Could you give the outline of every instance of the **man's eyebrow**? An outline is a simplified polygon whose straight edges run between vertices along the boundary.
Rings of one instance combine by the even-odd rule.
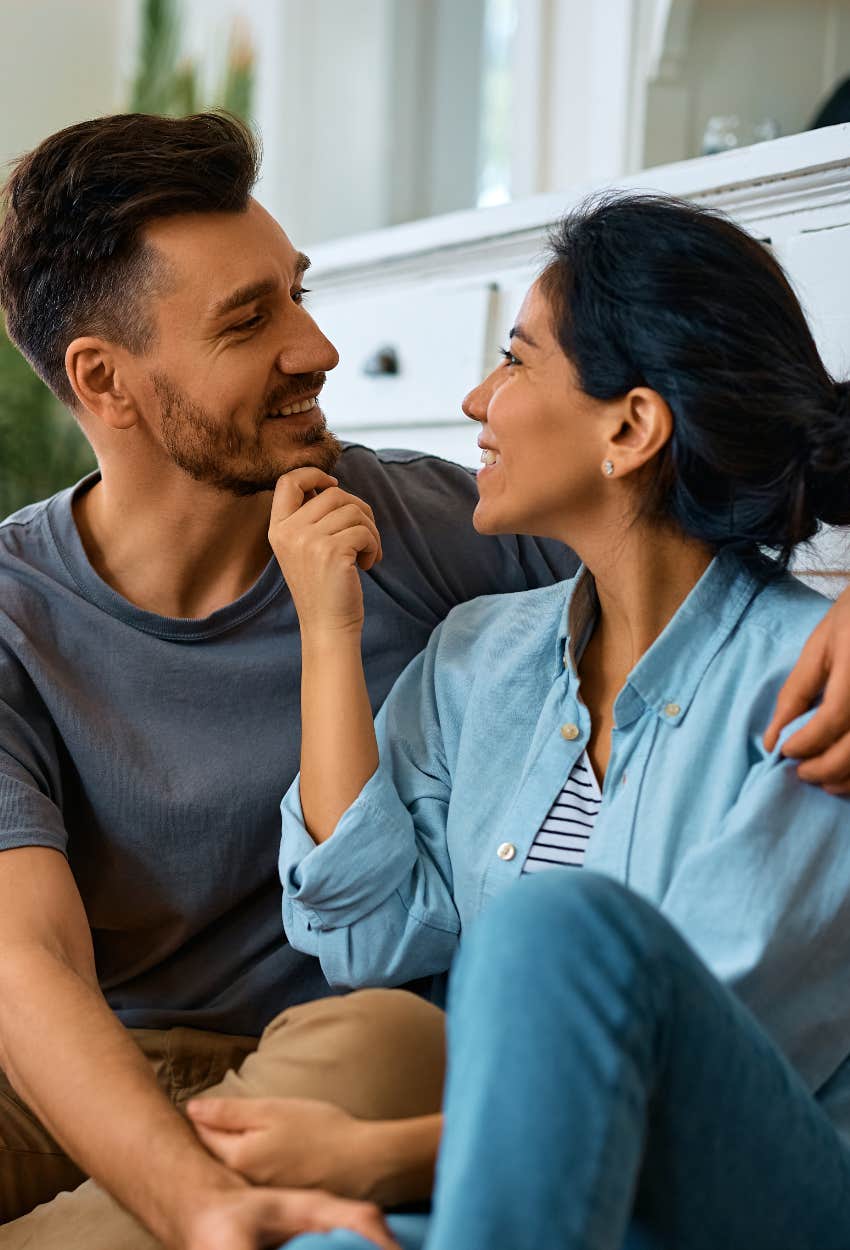
[[[260,298],[273,294],[279,289],[279,282],[277,278],[270,276],[238,288],[214,305],[211,311],[211,318],[217,319]],[[311,264],[310,259],[304,253],[298,252],[295,259],[295,280],[299,281]]]
[[[213,306],[211,313],[213,319],[219,318],[257,299],[275,293],[279,288],[279,282],[277,278],[269,277],[264,279],[239,287]]]
[[[524,329],[520,323],[511,328],[509,335],[511,339],[516,338],[534,348],[539,347],[536,342]]]

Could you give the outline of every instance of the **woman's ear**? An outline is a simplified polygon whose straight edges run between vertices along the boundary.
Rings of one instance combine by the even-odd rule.
[[[645,387],[632,388],[618,403],[619,424],[609,439],[605,458],[615,466],[613,472],[618,477],[623,477],[640,469],[658,454],[669,440],[673,431],[673,416],[668,404],[657,391]]]
[[[115,345],[96,337],[88,336],[75,339],[67,348],[65,362],[67,376],[80,405],[105,425],[116,430],[131,428],[138,420],[138,410],[119,360],[120,352]]]

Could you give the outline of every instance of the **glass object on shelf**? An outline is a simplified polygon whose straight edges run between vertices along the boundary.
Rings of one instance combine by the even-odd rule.
[[[715,154],[733,149],[739,146],[739,134],[740,120],[738,116],[732,115],[724,116],[716,115],[709,118],[703,135],[701,147],[701,155],[706,156]]]
[[[518,0],[486,0],[484,15],[479,148],[477,206],[482,207],[505,203],[511,199],[512,77],[511,51],[518,15]]]
[[[701,147],[701,155],[706,156],[778,138],[782,134],[779,124],[773,117],[766,117],[756,122],[745,121],[736,115],[715,115],[709,117],[703,135]]]
[[[771,117],[767,117],[754,124],[752,131],[752,142],[756,143],[775,139],[781,136],[781,128],[777,120]]]

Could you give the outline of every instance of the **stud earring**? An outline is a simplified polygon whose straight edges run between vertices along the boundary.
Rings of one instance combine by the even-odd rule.
[[[606,459],[602,465],[602,470],[605,475],[609,477],[614,474],[614,464],[610,459]]]

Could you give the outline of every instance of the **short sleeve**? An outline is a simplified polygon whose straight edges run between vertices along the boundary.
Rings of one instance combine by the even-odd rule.
[[[0,850],[26,846],[44,846],[67,853],[67,836],[61,812],[61,786],[58,745],[55,728],[30,678],[17,658],[2,647],[0,651]]]

